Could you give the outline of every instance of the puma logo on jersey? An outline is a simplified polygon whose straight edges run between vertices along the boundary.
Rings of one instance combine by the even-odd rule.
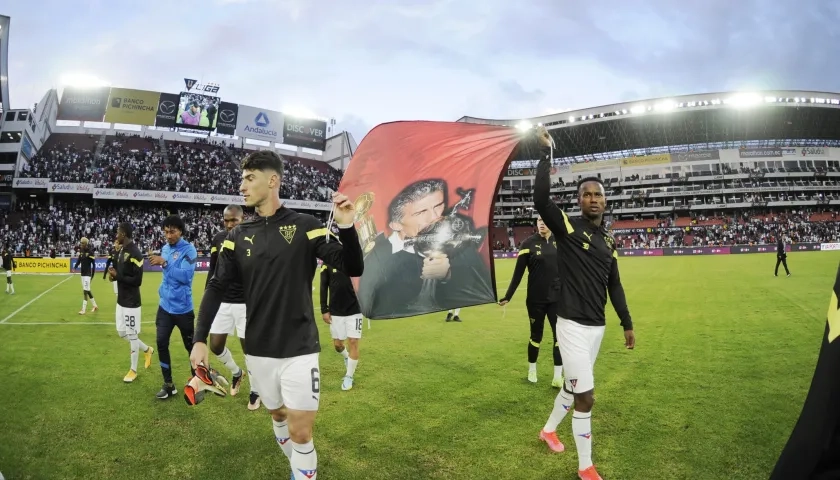
[[[591,240],[592,235],[586,232],[582,232],[585,237],[586,235],[586,237],[590,242]]]
[[[253,239],[255,236],[255,234],[250,237],[244,237],[244,240],[252,244],[253,246]]]

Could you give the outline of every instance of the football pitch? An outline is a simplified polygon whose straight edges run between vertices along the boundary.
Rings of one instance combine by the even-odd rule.
[[[596,400],[592,418],[594,461],[604,479],[767,479],[798,415],[812,376],[826,321],[826,311],[840,256],[839,252],[789,253],[793,277],[772,276],[775,254],[681,257],[622,258],[619,265],[637,335],[637,350],[626,351],[617,317],[608,305],[607,330],[595,370]],[[142,354],[137,380],[131,385],[121,382],[129,367],[129,345],[117,337],[114,325],[115,295],[99,273],[91,286],[101,310],[81,317],[80,277],[15,275],[16,296],[0,295],[0,470],[7,479],[128,479],[132,478],[237,479],[289,478],[288,462],[275,442],[267,411],[248,412],[248,378],[238,397],[209,397],[197,407],[187,407],[180,392],[189,375],[187,355],[175,331],[170,348],[178,396],[165,402],[154,398],[163,383],[157,359],[144,371]],[[340,388],[345,363],[332,349],[328,328],[320,319],[317,287],[313,297],[321,336],[321,408],[314,428],[320,479],[575,479],[577,460],[568,417],[557,430],[567,452],[555,454],[536,438],[552,408],[558,390],[551,388],[552,368],[548,325],[538,365],[539,383],[526,382],[528,329],[524,281],[506,310],[494,304],[462,309],[463,323],[444,323],[445,313],[398,320],[365,322],[354,389],[344,392]],[[142,341],[154,346],[159,274],[144,274]],[[501,296],[509,283],[515,260],[496,261],[496,274]],[[206,276],[196,274],[194,296],[197,308]],[[237,341],[227,342],[240,366],[245,365]]]

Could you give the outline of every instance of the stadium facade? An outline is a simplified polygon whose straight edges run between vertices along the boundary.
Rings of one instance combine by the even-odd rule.
[[[557,202],[572,215],[578,214],[574,183],[582,177],[597,176],[606,183],[612,219],[652,219],[670,215],[704,214],[710,216],[730,211],[757,208],[793,209],[807,207],[838,205],[840,197],[840,94],[802,91],[765,91],[750,93],[737,92],[693,95],[623,103],[532,118],[494,120],[463,117],[460,122],[527,127],[544,124],[556,142],[552,175]],[[496,221],[532,221],[535,214],[530,210],[535,162],[520,156],[512,162],[503,180],[496,204]]]

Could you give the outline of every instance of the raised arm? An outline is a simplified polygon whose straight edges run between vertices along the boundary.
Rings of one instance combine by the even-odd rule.
[[[307,238],[313,245],[313,250],[316,257],[321,259],[323,263],[331,266],[351,277],[361,277],[364,271],[364,261],[363,252],[358,239],[357,233],[353,224],[345,225],[336,225],[340,228],[338,238],[333,234],[316,219],[313,216],[307,230]],[[328,234],[330,238],[329,243],[326,238]]]
[[[608,291],[610,299],[614,309],[619,317],[621,325],[625,331],[633,330],[633,325],[630,313],[627,304],[624,290],[621,281],[619,273],[617,253],[614,251],[610,275],[608,281]]]
[[[330,273],[330,269],[327,264],[323,264],[320,275],[320,295],[321,313],[329,313],[329,291]]]
[[[501,301],[509,301],[511,300],[521,281],[525,271],[527,269],[530,251],[529,248],[523,248],[519,250],[517,260],[511,281],[508,288],[507,292]]]
[[[194,337],[194,343],[206,343],[212,323],[221,305],[224,292],[232,282],[240,277],[239,268],[235,255],[235,235],[232,231],[223,242],[221,251],[219,252],[214,274],[208,284],[200,304]]]
[[[539,151],[539,161],[534,183],[534,204],[535,208],[548,228],[558,237],[561,237],[572,232],[573,228],[570,223],[568,217],[552,200],[550,194],[550,189],[551,181],[550,177],[551,167],[550,149],[546,146],[542,146]]]

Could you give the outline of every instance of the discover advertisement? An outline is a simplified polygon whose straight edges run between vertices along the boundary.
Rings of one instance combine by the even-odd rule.
[[[325,151],[326,133],[326,122],[321,120],[300,118],[295,117],[285,116],[284,121],[284,143],[288,145],[296,146],[318,150]]]

